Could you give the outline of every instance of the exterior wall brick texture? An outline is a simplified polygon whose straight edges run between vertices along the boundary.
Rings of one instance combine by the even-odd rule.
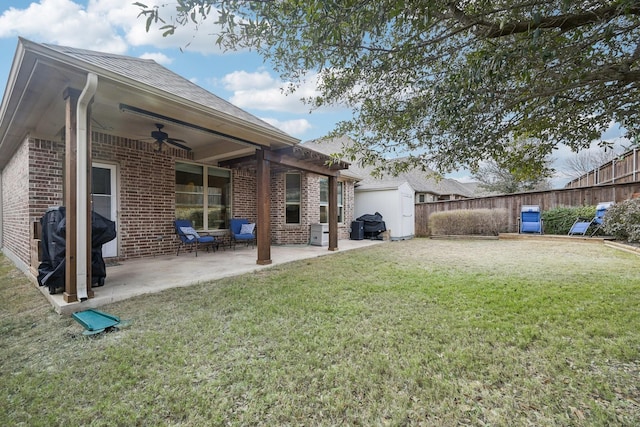
[[[117,229],[119,244],[118,259],[138,258],[176,252],[178,244],[173,225],[175,213],[175,161],[190,160],[190,153],[171,147],[164,147],[160,153],[154,143],[135,140],[92,132],[92,161],[115,165],[117,170],[118,204]],[[64,205],[64,142],[30,138],[21,145],[3,172],[3,244],[29,266],[30,260],[31,223],[38,222],[49,207]],[[290,173],[301,173],[301,224],[285,224],[285,172],[272,172],[271,211],[272,244],[308,244],[310,237],[310,224],[319,223],[319,181],[321,176],[291,170]],[[253,170],[235,169],[232,173],[232,217],[242,217],[256,222],[256,174]],[[344,181],[344,222],[339,225],[339,239],[349,238],[349,225],[353,219],[354,186],[352,181]],[[228,239],[226,235],[218,238]]]
[[[29,143],[26,139],[18,148],[13,157],[2,172],[2,189],[3,201],[2,205],[3,233],[3,245],[10,250],[22,261],[28,266],[30,262],[30,236],[29,213]]]

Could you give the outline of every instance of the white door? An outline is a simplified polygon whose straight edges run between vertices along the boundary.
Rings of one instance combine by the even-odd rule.
[[[402,193],[402,226],[401,237],[413,237],[415,228],[415,220],[414,216],[415,210],[415,198],[414,194],[408,193]]]
[[[95,212],[113,221],[116,221],[116,229],[117,227],[117,215],[116,166],[107,164],[94,163],[92,169],[92,207]],[[117,256],[118,240],[118,236],[115,239],[107,243],[102,246],[102,254],[104,258],[113,257]]]

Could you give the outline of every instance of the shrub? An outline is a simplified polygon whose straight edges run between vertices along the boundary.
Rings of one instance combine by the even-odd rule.
[[[604,231],[619,240],[631,242],[640,242],[640,199],[631,199],[614,205],[607,210],[604,221]]]
[[[499,233],[508,231],[508,214],[506,209],[475,209],[471,210],[456,210],[432,213],[429,217],[429,225],[432,235],[498,235]]]
[[[577,218],[583,218],[590,219],[594,218],[596,211],[596,206],[582,206],[580,207],[558,207],[543,212],[542,216],[544,231],[545,234],[567,235]]]

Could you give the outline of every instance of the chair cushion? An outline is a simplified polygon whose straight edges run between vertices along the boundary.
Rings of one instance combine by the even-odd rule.
[[[240,234],[252,234],[254,230],[255,227],[255,223],[249,223],[245,224],[242,224],[240,231]]]
[[[180,230],[185,236],[188,240],[193,240],[196,238],[200,238],[199,234],[197,233],[193,227],[180,227]]]

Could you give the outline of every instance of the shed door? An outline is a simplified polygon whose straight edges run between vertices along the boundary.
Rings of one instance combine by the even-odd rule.
[[[95,212],[111,220],[116,222],[116,230],[118,226],[116,219],[117,217],[116,178],[116,166],[106,164],[94,163],[92,169],[92,207]],[[102,246],[102,254],[104,258],[117,256],[118,240],[118,236],[115,239],[107,243]]]
[[[415,221],[414,217],[415,207],[414,195],[410,194],[402,193],[402,228],[400,236],[403,237],[409,237],[414,235]]]

